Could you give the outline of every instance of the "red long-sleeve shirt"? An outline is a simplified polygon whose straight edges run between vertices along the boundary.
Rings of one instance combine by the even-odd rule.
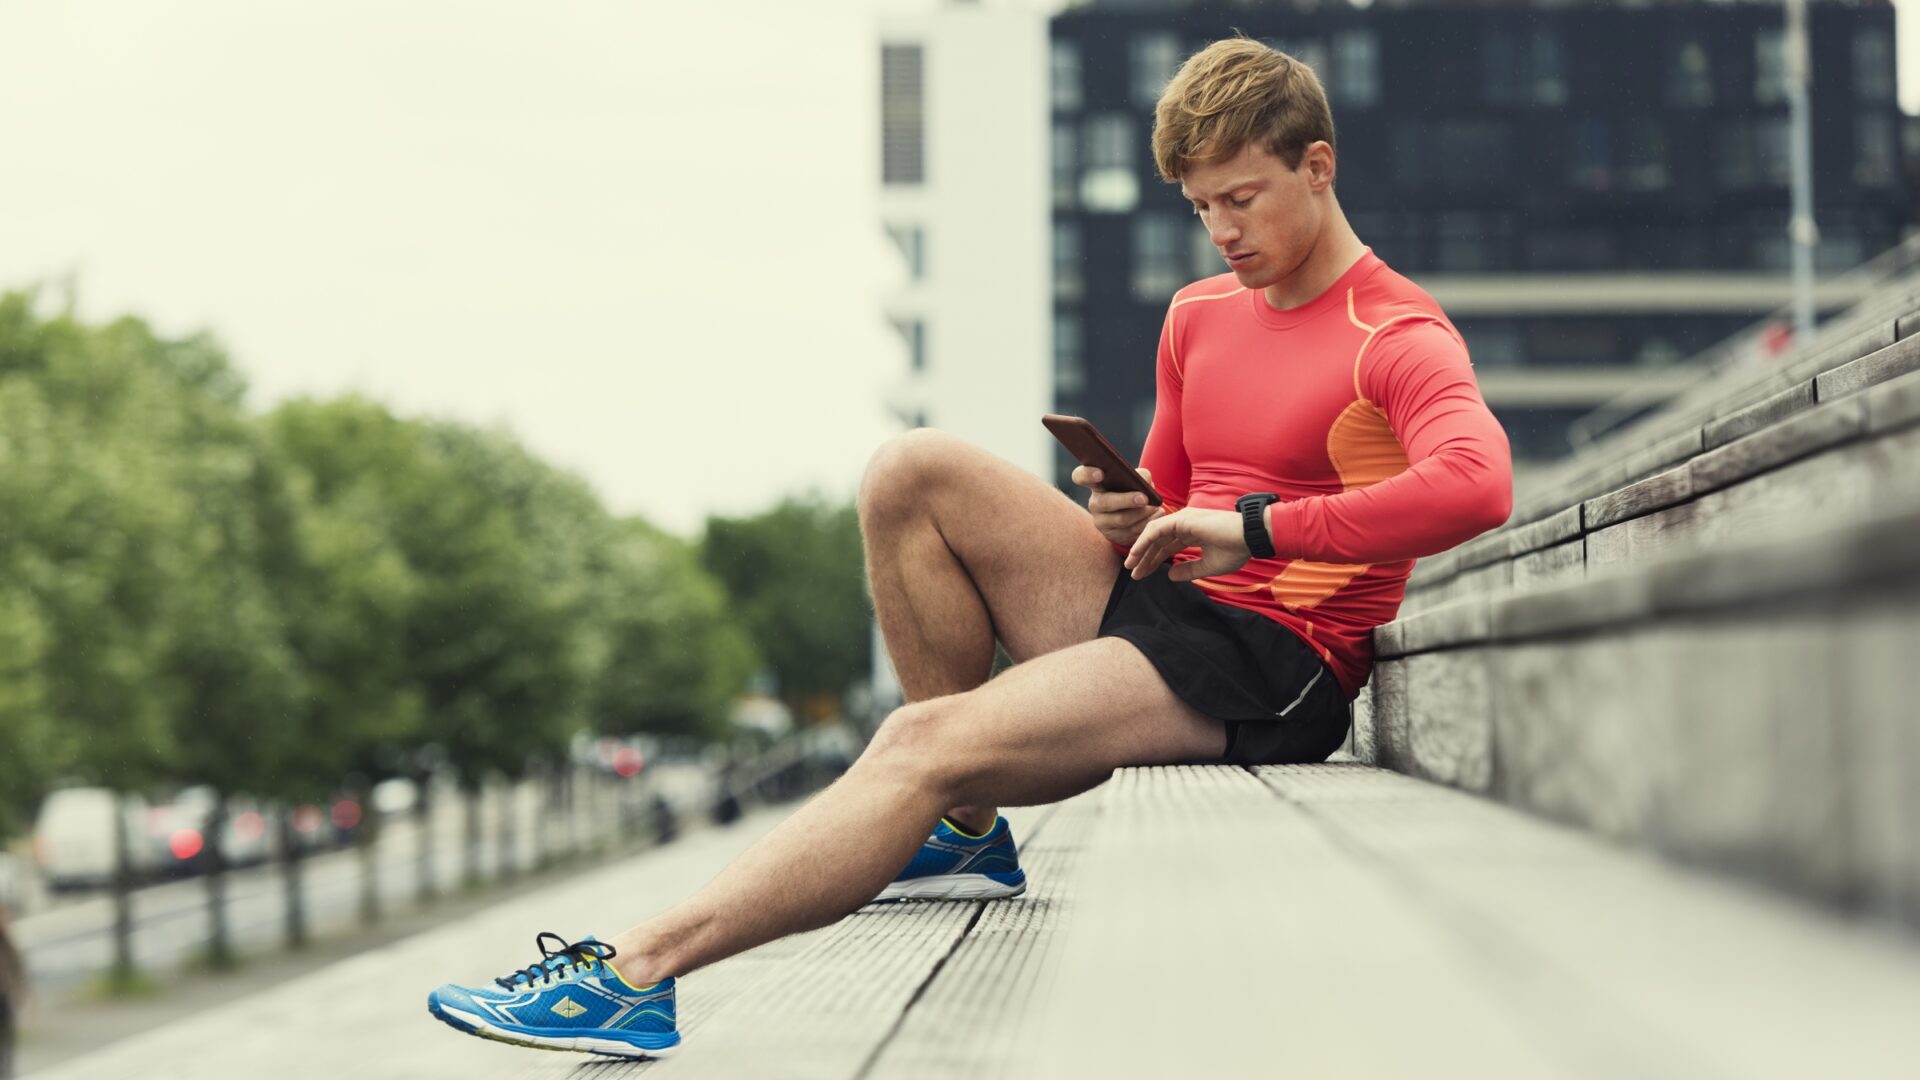
[[[1414,558],[1440,552],[1505,521],[1511,511],[1511,467],[1507,438],[1479,394],[1464,342],[1430,295],[1382,263],[1370,250],[1318,298],[1296,308],[1279,311],[1228,274],[1191,284],[1174,296],[1158,349],[1156,409],[1141,461],[1172,512],[1185,506],[1232,511],[1238,496],[1270,490],[1283,499],[1268,510],[1276,557],[1252,560],[1234,573],[1196,580],[1214,600],[1272,617],[1297,634],[1326,660],[1350,699],[1366,681],[1372,664],[1371,630],[1396,614]],[[1196,548],[1175,554],[1175,563],[1200,557]]]

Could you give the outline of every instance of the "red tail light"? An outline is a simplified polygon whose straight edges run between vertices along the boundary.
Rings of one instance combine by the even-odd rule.
[[[345,830],[355,828],[362,819],[362,810],[357,801],[350,799],[342,799],[333,804],[330,816],[335,827]]]
[[[260,838],[265,833],[265,821],[260,813],[252,811],[247,811],[235,816],[233,824],[235,837],[242,842],[250,843]]]
[[[322,820],[321,814],[317,807],[310,805],[302,805],[295,810],[293,816],[293,826],[299,833],[311,833],[318,829]]]
[[[203,840],[198,830],[182,829],[174,832],[169,840],[169,848],[175,858],[184,861],[191,860],[200,853],[203,847]]]

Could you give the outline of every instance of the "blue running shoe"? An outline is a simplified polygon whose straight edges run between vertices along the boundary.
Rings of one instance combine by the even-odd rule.
[[[943,816],[910,864],[876,897],[874,903],[918,899],[993,899],[1017,896],[1026,890],[1026,877],[1018,862],[1017,850],[1005,817],[998,817],[986,834],[977,836],[964,832]]]
[[[558,935],[543,931],[536,939],[544,960],[481,987],[441,986],[428,995],[429,1013],[460,1031],[490,1039],[534,1048],[588,1052],[628,1058],[666,1057],[678,1044],[674,979],[668,978],[646,988],[634,987],[607,963],[617,953],[613,946],[590,937],[571,945]],[[559,945],[549,949],[548,937]]]

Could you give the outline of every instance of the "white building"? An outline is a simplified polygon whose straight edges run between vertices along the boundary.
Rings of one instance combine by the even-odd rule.
[[[880,223],[901,254],[898,286],[884,300],[884,315],[899,331],[903,345],[898,378],[886,387],[886,403],[906,427],[927,426],[953,432],[1052,482],[1053,441],[1039,421],[1052,408],[1048,68],[1048,18],[1055,4],[892,3],[878,17],[880,63]],[[882,713],[901,698],[876,627],[874,701]]]

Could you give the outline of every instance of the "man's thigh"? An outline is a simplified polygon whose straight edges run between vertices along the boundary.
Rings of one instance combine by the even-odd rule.
[[[1016,663],[1093,639],[1123,559],[1096,529],[1084,507],[1031,473],[959,437],[933,429],[920,429],[897,438],[874,461],[868,481],[874,497],[895,499],[922,510],[969,575],[984,600],[997,637]]]
[[[901,722],[891,734],[884,726],[875,746],[933,765],[956,805],[1030,805],[1055,801],[1099,784],[1117,767],[1219,761],[1225,752],[1226,725],[1195,710],[1171,692],[1150,661],[1129,641],[1108,637],[1069,646],[1015,666],[977,689],[903,707],[887,723]]]

